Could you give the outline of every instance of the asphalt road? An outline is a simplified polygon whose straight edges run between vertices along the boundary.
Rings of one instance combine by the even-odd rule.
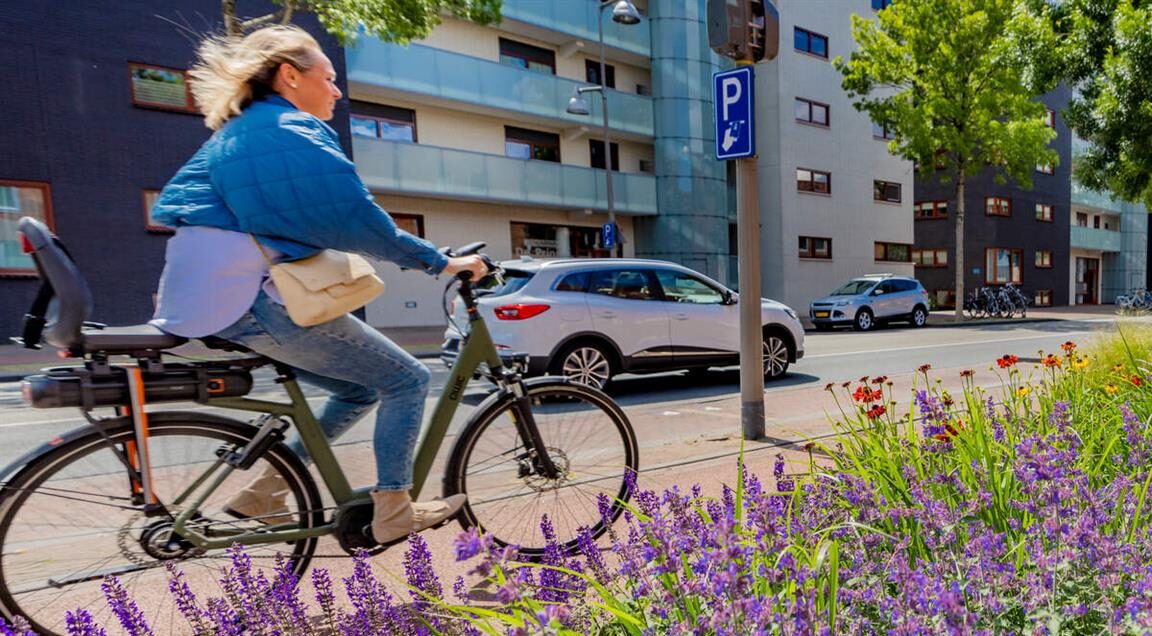
[[[786,391],[810,384],[820,385],[863,377],[910,372],[927,362],[937,369],[967,367],[986,368],[997,357],[1011,352],[1025,359],[1037,357],[1039,351],[1058,351],[1061,343],[1070,340],[1085,344],[1100,332],[1115,329],[1113,318],[942,328],[913,329],[904,327],[883,328],[867,333],[844,331],[808,333],[805,356],[786,376],[765,386],[769,401],[773,392]],[[739,374],[735,368],[698,375],[675,373],[644,376],[620,376],[609,390],[627,412],[659,410],[671,406],[733,396],[739,394]],[[22,407],[16,383],[0,384],[0,432],[6,442],[0,446],[0,465],[5,465],[26,450],[61,432],[83,423],[78,414],[68,409],[34,410]],[[709,430],[709,422],[704,421],[678,426],[636,431],[642,446],[684,441],[680,438],[722,432]],[[462,424],[471,408],[479,403],[488,387],[482,380],[473,384],[454,420],[453,430]],[[370,439],[372,430],[370,417],[342,437],[340,444],[358,444]],[[438,396],[448,373],[438,361],[428,360],[433,372],[432,398]],[[269,376],[258,376],[256,395],[269,398],[279,395]],[[221,411],[194,404],[173,404],[180,410]],[[317,404],[323,399],[319,391],[308,391],[312,404]],[[435,399],[429,398],[426,414],[432,411]],[[818,414],[825,405],[812,405]],[[242,419],[244,414],[231,414]]]

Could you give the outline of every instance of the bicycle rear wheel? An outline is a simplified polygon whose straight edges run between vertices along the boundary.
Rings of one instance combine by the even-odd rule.
[[[218,581],[230,557],[224,550],[201,551],[167,532],[172,516],[145,516],[142,506],[132,500],[128,471],[114,453],[134,438],[129,418],[116,418],[101,425],[112,442],[111,446],[94,428],[32,460],[0,490],[0,604],[6,617],[24,616],[40,634],[65,634],[64,612],[84,607],[111,633],[119,633],[121,627],[102,596],[101,583],[105,576],[117,576],[157,634],[171,634],[189,631],[168,590],[165,562],[172,561],[183,571],[192,590],[202,597],[222,595]],[[175,499],[218,461],[218,452],[239,449],[258,429],[247,424],[198,413],[154,413],[149,416],[149,442],[154,492],[175,516],[183,509]],[[277,443],[248,471],[234,471],[197,511],[194,527],[201,533],[217,536],[244,531],[259,533],[266,527],[257,520],[235,518],[222,510],[229,497],[271,466],[286,483],[286,502],[292,521],[308,528],[322,523],[321,500],[314,481],[294,452]],[[275,557],[282,554],[298,577],[305,571],[317,544],[315,538],[289,543],[246,546],[254,574],[261,571],[270,580],[275,578]]]
[[[619,406],[602,392],[580,385],[557,381],[527,383],[533,417],[550,456],[562,473],[557,479],[549,479],[538,472],[515,426],[515,400],[510,394],[477,411],[467,423],[452,452],[447,470],[444,494],[466,493],[469,498],[458,519],[465,528],[477,527],[503,545],[517,545],[523,555],[542,555],[546,544],[540,526],[544,516],[550,520],[562,550],[574,552],[580,532],[586,528],[594,538],[602,535],[625,508],[638,466],[638,450],[632,426]],[[603,497],[608,506],[602,511],[599,500]]]

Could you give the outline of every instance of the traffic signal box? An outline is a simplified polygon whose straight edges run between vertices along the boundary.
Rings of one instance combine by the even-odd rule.
[[[741,62],[752,63],[771,60],[776,57],[779,45],[779,15],[775,6],[768,0],[708,0],[707,11],[709,42],[711,48],[719,54]]]

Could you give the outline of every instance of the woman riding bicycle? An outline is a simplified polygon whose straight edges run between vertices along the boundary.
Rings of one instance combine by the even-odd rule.
[[[339,436],[376,405],[374,447],[377,470],[372,531],[377,542],[388,543],[436,525],[456,514],[465,501],[462,495],[420,504],[411,502],[413,452],[420,428],[430,375],[426,367],[372,327],[350,315],[307,328],[292,322],[268,276],[269,260],[294,261],[328,248],[363,254],[434,274],[470,271],[476,279],[487,273],[480,256],[448,258],[430,243],[400,230],[386,212],[377,206],[341,148],[337,134],[326,124],[340,95],[333,66],[314,38],[295,27],[268,27],[241,38],[208,39],[199,47],[197,64],[190,71],[192,92],[209,128],[216,131],[166,185],[152,211],[153,220],[177,228],[168,244],[154,324],[167,332],[186,337],[216,336],[296,368],[299,379],[332,393],[317,417],[328,439]],[[277,513],[288,512],[284,482],[278,474],[268,470],[230,500],[226,509],[238,517],[256,517],[275,523]],[[307,457],[298,439],[289,445]]]

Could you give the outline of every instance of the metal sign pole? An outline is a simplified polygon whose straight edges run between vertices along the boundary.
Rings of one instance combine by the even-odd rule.
[[[738,273],[739,287],[741,420],[743,438],[749,440],[762,439],[765,433],[764,379],[764,361],[761,305],[760,224],[756,161],[753,157],[737,160]]]

